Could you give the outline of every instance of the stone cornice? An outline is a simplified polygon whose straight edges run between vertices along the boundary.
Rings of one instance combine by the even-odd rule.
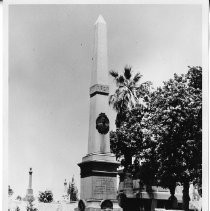
[[[109,87],[108,85],[96,84],[90,87],[90,97],[92,97],[97,94],[105,95],[109,95]]]

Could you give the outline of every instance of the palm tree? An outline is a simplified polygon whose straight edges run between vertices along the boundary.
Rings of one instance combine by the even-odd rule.
[[[142,76],[140,73],[136,73],[133,77],[132,74],[131,67],[126,65],[124,69],[124,71],[123,75],[119,75],[116,71],[111,70],[109,73],[114,78],[117,88],[114,94],[109,96],[109,105],[112,105],[113,109],[117,112],[116,122],[115,123],[117,128],[119,128],[126,116],[126,112],[131,110],[137,106],[142,107],[146,106],[145,105],[144,101],[145,101],[146,94],[150,93],[148,88],[151,84],[151,82],[146,82],[142,83],[139,85],[138,83],[140,80]]]

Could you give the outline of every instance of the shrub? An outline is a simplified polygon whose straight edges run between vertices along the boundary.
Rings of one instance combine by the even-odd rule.
[[[39,193],[39,197],[38,198],[39,202],[49,203],[53,201],[53,196],[52,191],[46,190],[47,191],[41,192]]]

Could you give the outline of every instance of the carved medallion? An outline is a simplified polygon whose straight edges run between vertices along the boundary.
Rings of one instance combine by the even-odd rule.
[[[109,130],[109,120],[105,113],[100,113],[97,119],[96,120],[96,129],[97,129],[99,133],[103,134],[107,134]]]

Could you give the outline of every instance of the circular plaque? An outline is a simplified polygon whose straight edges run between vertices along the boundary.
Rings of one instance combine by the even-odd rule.
[[[97,129],[99,133],[103,134],[107,134],[109,130],[109,120],[105,113],[100,113],[97,119],[96,120],[96,129]]]

